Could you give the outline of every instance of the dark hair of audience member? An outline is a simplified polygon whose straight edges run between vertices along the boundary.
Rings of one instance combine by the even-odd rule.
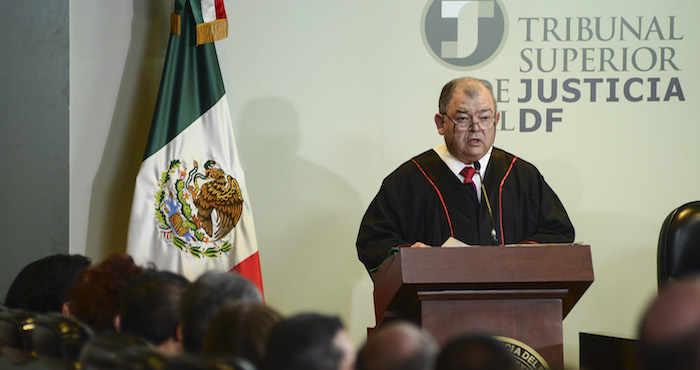
[[[415,324],[404,321],[395,321],[381,326],[372,333],[358,352],[356,370],[433,370],[437,345],[431,336],[424,332]]]
[[[178,274],[167,271],[149,271],[135,277],[129,281],[125,288],[120,311],[120,330],[126,332],[144,337],[154,344],[159,345],[175,335],[179,321],[179,306],[185,290],[190,284],[189,280]]]
[[[228,272],[210,271],[203,274],[186,289],[183,295],[180,308],[180,316],[184,350],[191,353],[197,353],[201,352],[204,335],[212,320],[224,307],[236,302],[247,302],[262,303],[262,298],[258,289],[252,282],[235,272]]]
[[[114,324],[115,318],[119,313],[121,301],[125,287],[129,280],[143,272],[142,268],[136,265],[131,257],[125,254],[112,254],[99,264],[85,269],[80,273],[75,284],[69,291],[69,315],[82,321],[97,333],[107,330],[114,330]]]
[[[441,350],[438,355],[436,363],[435,370],[517,370],[517,365],[514,358],[501,342],[490,336],[478,333],[474,333],[460,336],[449,341]]]
[[[25,266],[14,279],[6,295],[5,302],[5,307],[32,311],[38,313],[61,312],[63,304],[67,301],[67,291],[74,283],[78,275],[82,270],[90,265],[90,259],[81,255],[56,254],[42,258]]]
[[[238,302],[224,308],[212,321],[206,333],[201,352],[239,357],[249,361],[259,368],[262,366],[265,353],[266,342],[269,334],[273,327],[283,320],[281,314],[271,308],[257,303],[243,302]]]
[[[335,340],[337,335],[345,329],[339,317],[313,313],[304,313],[287,318],[273,328],[268,338],[264,370],[337,370],[346,355],[343,349],[337,346]]]

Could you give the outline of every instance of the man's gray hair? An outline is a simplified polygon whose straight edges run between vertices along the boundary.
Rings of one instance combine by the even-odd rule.
[[[189,286],[183,295],[180,310],[183,338],[183,344],[186,351],[194,353],[200,352],[206,331],[211,321],[224,307],[236,302],[243,302],[262,303],[261,293],[253,283],[247,279],[234,272],[227,272],[209,271],[200,276],[196,281]]]
[[[481,86],[487,89],[492,99],[494,106],[494,115],[497,111],[497,103],[491,87],[485,81],[471,77],[462,77],[449,81],[443,88],[439,100],[439,113],[446,114],[448,105],[451,100],[455,90],[458,86],[463,88],[464,93],[471,98],[478,96],[481,92]]]

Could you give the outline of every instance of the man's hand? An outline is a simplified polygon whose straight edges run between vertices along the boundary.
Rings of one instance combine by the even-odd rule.
[[[432,247],[421,242],[416,242],[409,247],[414,248],[430,248]]]

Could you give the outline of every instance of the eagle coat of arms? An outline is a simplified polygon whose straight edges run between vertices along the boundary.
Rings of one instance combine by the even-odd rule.
[[[201,173],[197,161],[193,161],[193,166],[190,170],[179,160],[172,160],[166,170],[161,174],[155,196],[156,200],[155,214],[162,236],[182,251],[199,258],[203,256],[215,258],[231,250],[232,246],[229,240],[223,240],[236,226],[241,217],[243,206],[243,198],[238,181],[218,167],[215,161],[209,159],[204,165],[204,173]]]

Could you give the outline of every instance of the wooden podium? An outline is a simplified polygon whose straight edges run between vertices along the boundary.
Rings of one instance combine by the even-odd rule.
[[[412,320],[429,332],[441,344],[456,335],[469,331],[476,331],[512,338],[527,344],[540,354],[554,370],[563,368],[562,321],[594,279],[589,245],[555,244],[526,244],[511,246],[477,246],[453,248],[404,248],[390,257],[373,273],[375,309],[377,327],[386,320],[401,318]]]

